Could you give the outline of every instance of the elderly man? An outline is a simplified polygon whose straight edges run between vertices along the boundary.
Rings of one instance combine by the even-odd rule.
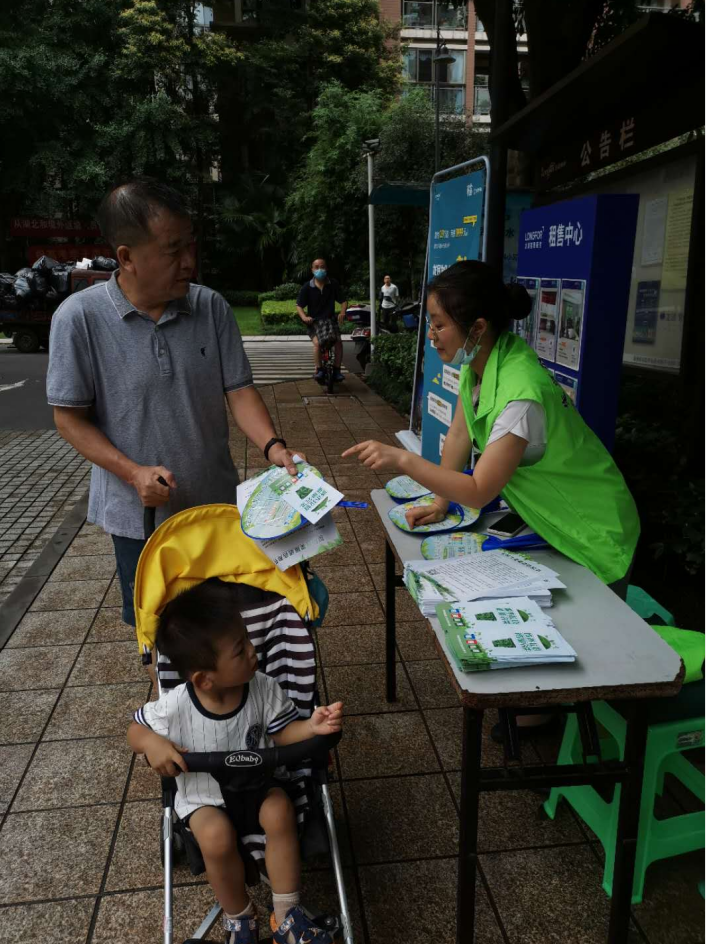
[[[328,276],[326,259],[318,257],[311,265],[312,279],[302,285],[297,300],[297,312],[303,323],[307,326],[309,335],[312,341],[315,367],[314,379],[323,382],[324,375],[321,365],[321,355],[316,327],[317,321],[330,319],[335,327],[336,337],[334,356],[335,370],[334,380],[339,383],[344,379],[340,369],[343,349],[340,332],[347,308],[347,302],[338,282]],[[341,310],[337,321],[335,310],[335,302],[341,303]]]
[[[269,461],[295,472],[292,453],[276,432],[270,414],[254,384],[234,314],[222,295],[190,281],[195,265],[194,235],[187,205],[179,193],[154,179],[140,178],[115,188],[103,200],[98,215],[102,233],[114,249],[120,267],[108,280],[69,297],[52,316],[47,392],[58,432],[93,464],[87,520],[100,525],[113,539],[123,598],[122,620],[134,626],[133,591],[137,560],[144,544],[143,506],[156,506],[157,524],[182,509],[206,503],[235,503],[238,475],[230,454],[226,400],[237,425]]]

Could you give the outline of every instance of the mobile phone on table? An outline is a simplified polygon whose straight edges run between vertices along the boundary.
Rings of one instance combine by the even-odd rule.
[[[508,513],[499,518],[492,526],[485,529],[488,534],[497,536],[503,538],[508,538],[513,537],[520,533],[527,526],[524,521],[517,513]]]

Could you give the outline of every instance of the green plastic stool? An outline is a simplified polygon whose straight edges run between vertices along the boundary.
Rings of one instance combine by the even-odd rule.
[[[646,870],[652,862],[704,847],[704,829],[706,821],[704,812],[690,813],[659,820],[654,817],[655,796],[662,794],[665,774],[671,773],[703,802],[705,797],[704,775],[682,756],[683,751],[704,745],[704,716],[653,723],[648,730],[632,903],[637,904],[642,901]],[[612,893],[618,811],[621,786],[617,785],[612,800],[606,801],[590,786],[554,788],[544,806],[547,815],[553,819],[560,799],[565,798],[601,841],[605,852],[603,887],[609,897]],[[623,759],[626,725],[624,717],[606,702],[594,702],[593,709],[596,719],[609,735],[602,742],[602,759]],[[576,715],[569,714],[557,764],[575,764],[584,762]],[[703,707],[703,687],[695,684],[700,702]]]
[[[658,821],[654,815],[655,796],[662,795],[665,774],[672,774],[704,803],[704,776],[682,755],[682,751],[704,746],[703,682],[686,686],[674,699],[656,699],[648,705],[650,716],[646,748],[632,904],[642,902],[646,870],[652,862],[704,847],[705,812],[681,815]],[[618,813],[621,785],[616,785],[612,800],[605,800],[590,786],[554,788],[544,806],[547,815],[553,819],[560,799],[565,798],[601,841],[605,852],[603,887],[610,897],[612,892]],[[675,629],[673,616],[639,587],[629,586],[626,602],[645,620],[658,618],[664,626],[652,626],[681,656],[686,665],[686,682],[703,678],[703,635]],[[624,717],[606,702],[593,702],[594,715],[607,736],[601,736],[601,756],[603,760],[623,759],[626,727]],[[557,764],[581,764],[584,760],[576,714],[569,714]]]

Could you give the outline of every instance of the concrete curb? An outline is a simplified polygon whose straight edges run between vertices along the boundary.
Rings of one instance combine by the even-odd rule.
[[[0,607],[0,650],[4,647],[48,580],[51,574],[78,533],[86,520],[88,501],[88,492],[86,492],[66,517],[22,579]]]

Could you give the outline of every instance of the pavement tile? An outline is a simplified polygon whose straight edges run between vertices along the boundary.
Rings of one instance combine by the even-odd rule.
[[[441,707],[453,707],[459,703],[458,696],[445,666],[439,658],[432,660],[411,662],[406,668],[419,702],[422,708]]]
[[[346,718],[344,736],[337,749],[341,767],[341,775],[344,781],[352,778],[365,779],[398,775],[438,772],[439,766],[419,711],[396,714],[355,716]]]
[[[37,741],[60,695],[60,689],[40,691],[27,691],[0,693],[0,743],[8,744]]]
[[[633,908],[634,916],[652,944],[683,944],[689,942],[704,944],[704,900],[697,886],[704,879],[704,861],[703,850],[653,863],[647,871],[643,902]]]
[[[78,610],[64,610],[53,612],[29,612],[24,617],[6,645],[9,648],[83,644],[96,611],[92,609],[80,609]]]
[[[108,607],[122,607],[122,594],[119,580],[116,576],[111,583],[109,588],[102,603],[103,606]]]
[[[163,894],[161,890],[135,892],[106,896],[101,899],[92,944],[155,944],[162,939],[163,909]],[[216,901],[208,884],[180,888],[174,898],[173,915],[174,941],[182,941],[194,932]],[[211,935],[217,938],[221,932],[217,923]]]
[[[363,901],[371,943],[388,944],[453,944],[456,939],[456,889],[457,859],[448,858],[359,867],[359,874]],[[477,884],[475,944],[502,944],[503,937],[479,879]],[[512,939],[512,944],[526,944],[523,936]]]
[[[482,792],[480,800],[479,835],[479,852],[494,852],[563,844],[580,844],[586,840],[567,804],[560,804],[555,820],[548,819],[543,813],[541,796],[531,791],[517,791]],[[457,803],[461,803],[461,771],[452,771],[447,775]]]
[[[61,582],[48,582],[40,592],[31,606],[31,611],[73,610],[83,608],[97,608],[102,602],[110,582],[109,578],[89,580],[73,580]]]
[[[480,861],[509,938],[527,944],[604,944],[607,936],[610,901],[601,887],[601,870],[588,845],[583,845],[481,855]],[[630,944],[636,944],[640,939],[634,929],[629,938]]]
[[[50,938],[54,944],[78,944],[86,939],[95,904],[94,898],[20,905],[4,908],[0,914],[0,944],[26,944],[40,941],[47,938],[47,928],[51,929]]]
[[[46,742],[40,743],[21,788],[13,804],[12,812],[118,802],[122,799],[132,754],[124,737]]]
[[[351,471],[342,471],[339,473],[335,473],[335,483],[338,489],[347,494],[349,490],[372,490],[380,487],[379,480],[375,473],[370,473]]]
[[[367,564],[376,563],[383,563],[385,560],[385,540],[381,537],[371,540],[359,539],[359,544],[361,552]],[[417,610],[417,619],[419,614]]]
[[[325,583],[329,593],[344,593],[354,589],[358,592],[373,591],[373,585],[367,568],[364,564],[348,566],[344,568],[338,565],[331,565],[326,554],[320,564],[314,563],[315,570],[319,576]]]
[[[422,615],[419,608],[405,588],[398,588],[395,592],[395,616],[396,620],[405,621],[418,621]],[[385,596],[384,592],[378,592],[378,596],[384,611],[385,609]]]
[[[379,662],[385,658],[385,627],[383,623],[362,625],[355,627],[330,627],[325,624],[316,631],[320,662],[324,667],[349,664],[363,664]]]
[[[403,660],[407,662],[430,660],[437,657],[437,652],[434,640],[435,638],[426,621],[398,622],[396,624],[396,641]]]
[[[398,672],[397,685],[397,701],[389,703],[385,699],[385,665],[381,663],[363,665],[347,665],[326,666],[325,671],[327,688],[333,699],[343,701],[345,715],[395,712],[416,709],[417,705],[411,686],[403,672]]]
[[[143,755],[138,755],[133,766],[126,799],[129,801],[161,798],[161,778],[149,765]]]
[[[20,744],[0,747],[0,813],[4,813],[7,809],[27,767],[34,748],[34,744]]]
[[[67,809],[59,816],[52,810],[28,813],[9,814],[0,833],[0,904],[91,894],[99,891],[119,807],[115,804],[84,809]]]
[[[367,593],[349,592],[351,593],[331,594],[329,598],[329,609],[326,616],[326,623],[331,626],[356,625],[383,621],[383,612],[374,595]]]
[[[129,641],[136,641],[135,628],[123,622],[122,617],[122,607],[102,607],[98,612],[87,638],[87,643]],[[135,653],[137,657],[137,647],[135,643]]]
[[[60,740],[89,737],[116,736],[125,736],[133,713],[148,700],[149,681],[131,683],[67,688],[62,694],[51,721],[44,736],[44,740]],[[90,719],[90,731],[86,727],[86,719]]]
[[[64,684],[80,647],[76,645],[14,649],[6,649],[0,652],[0,691],[17,691],[58,687]]]
[[[90,556],[65,558],[59,562],[50,576],[49,581],[54,582],[108,578],[112,578],[116,571],[115,555],[111,554]]]
[[[357,781],[345,784],[346,805],[357,865],[386,861],[395,861],[457,854],[458,826],[455,807],[445,780],[441,774],[432,775]]]
[[[161,805],[160,799],[127,803],[123,810],[106,885],[106,891],[128,890],[157,885],[163,883],[163,870],[160,859]],[[174,863],[174,884],[194,881],[186,862]]]
[[[328,566],[335,565],[343,568],[363,564],[364,560],[363,556],[357,542],[352,535],[348,538],[343,538],[344,543],[339,547],[326,553],[322,558]],[[320,566],[315,558],[312,562],[312,567],[317,573]],[[337,523],[340,532],[342,527]]]
[[[145,669],[141,662],[135,640],[130,641],[103,643],[85,643],[67,683],[70,686],[107,684],[123,682],[140,681],[145,678]]]
[[[427,709],[424,713],[435,745],[438,751],[445,770],[460,770],[463,726],[463,710],[460,706],[437,709]],[[486,712],[484,719],[482,757],[483,766],[489,767],[504,766],[504,754],[502,745],[495,743],[490,736],[490,729],[497,720],[496,712]],[[523,745],[523,756],[525,763],[537,763],[539,759],[530,742]]]

